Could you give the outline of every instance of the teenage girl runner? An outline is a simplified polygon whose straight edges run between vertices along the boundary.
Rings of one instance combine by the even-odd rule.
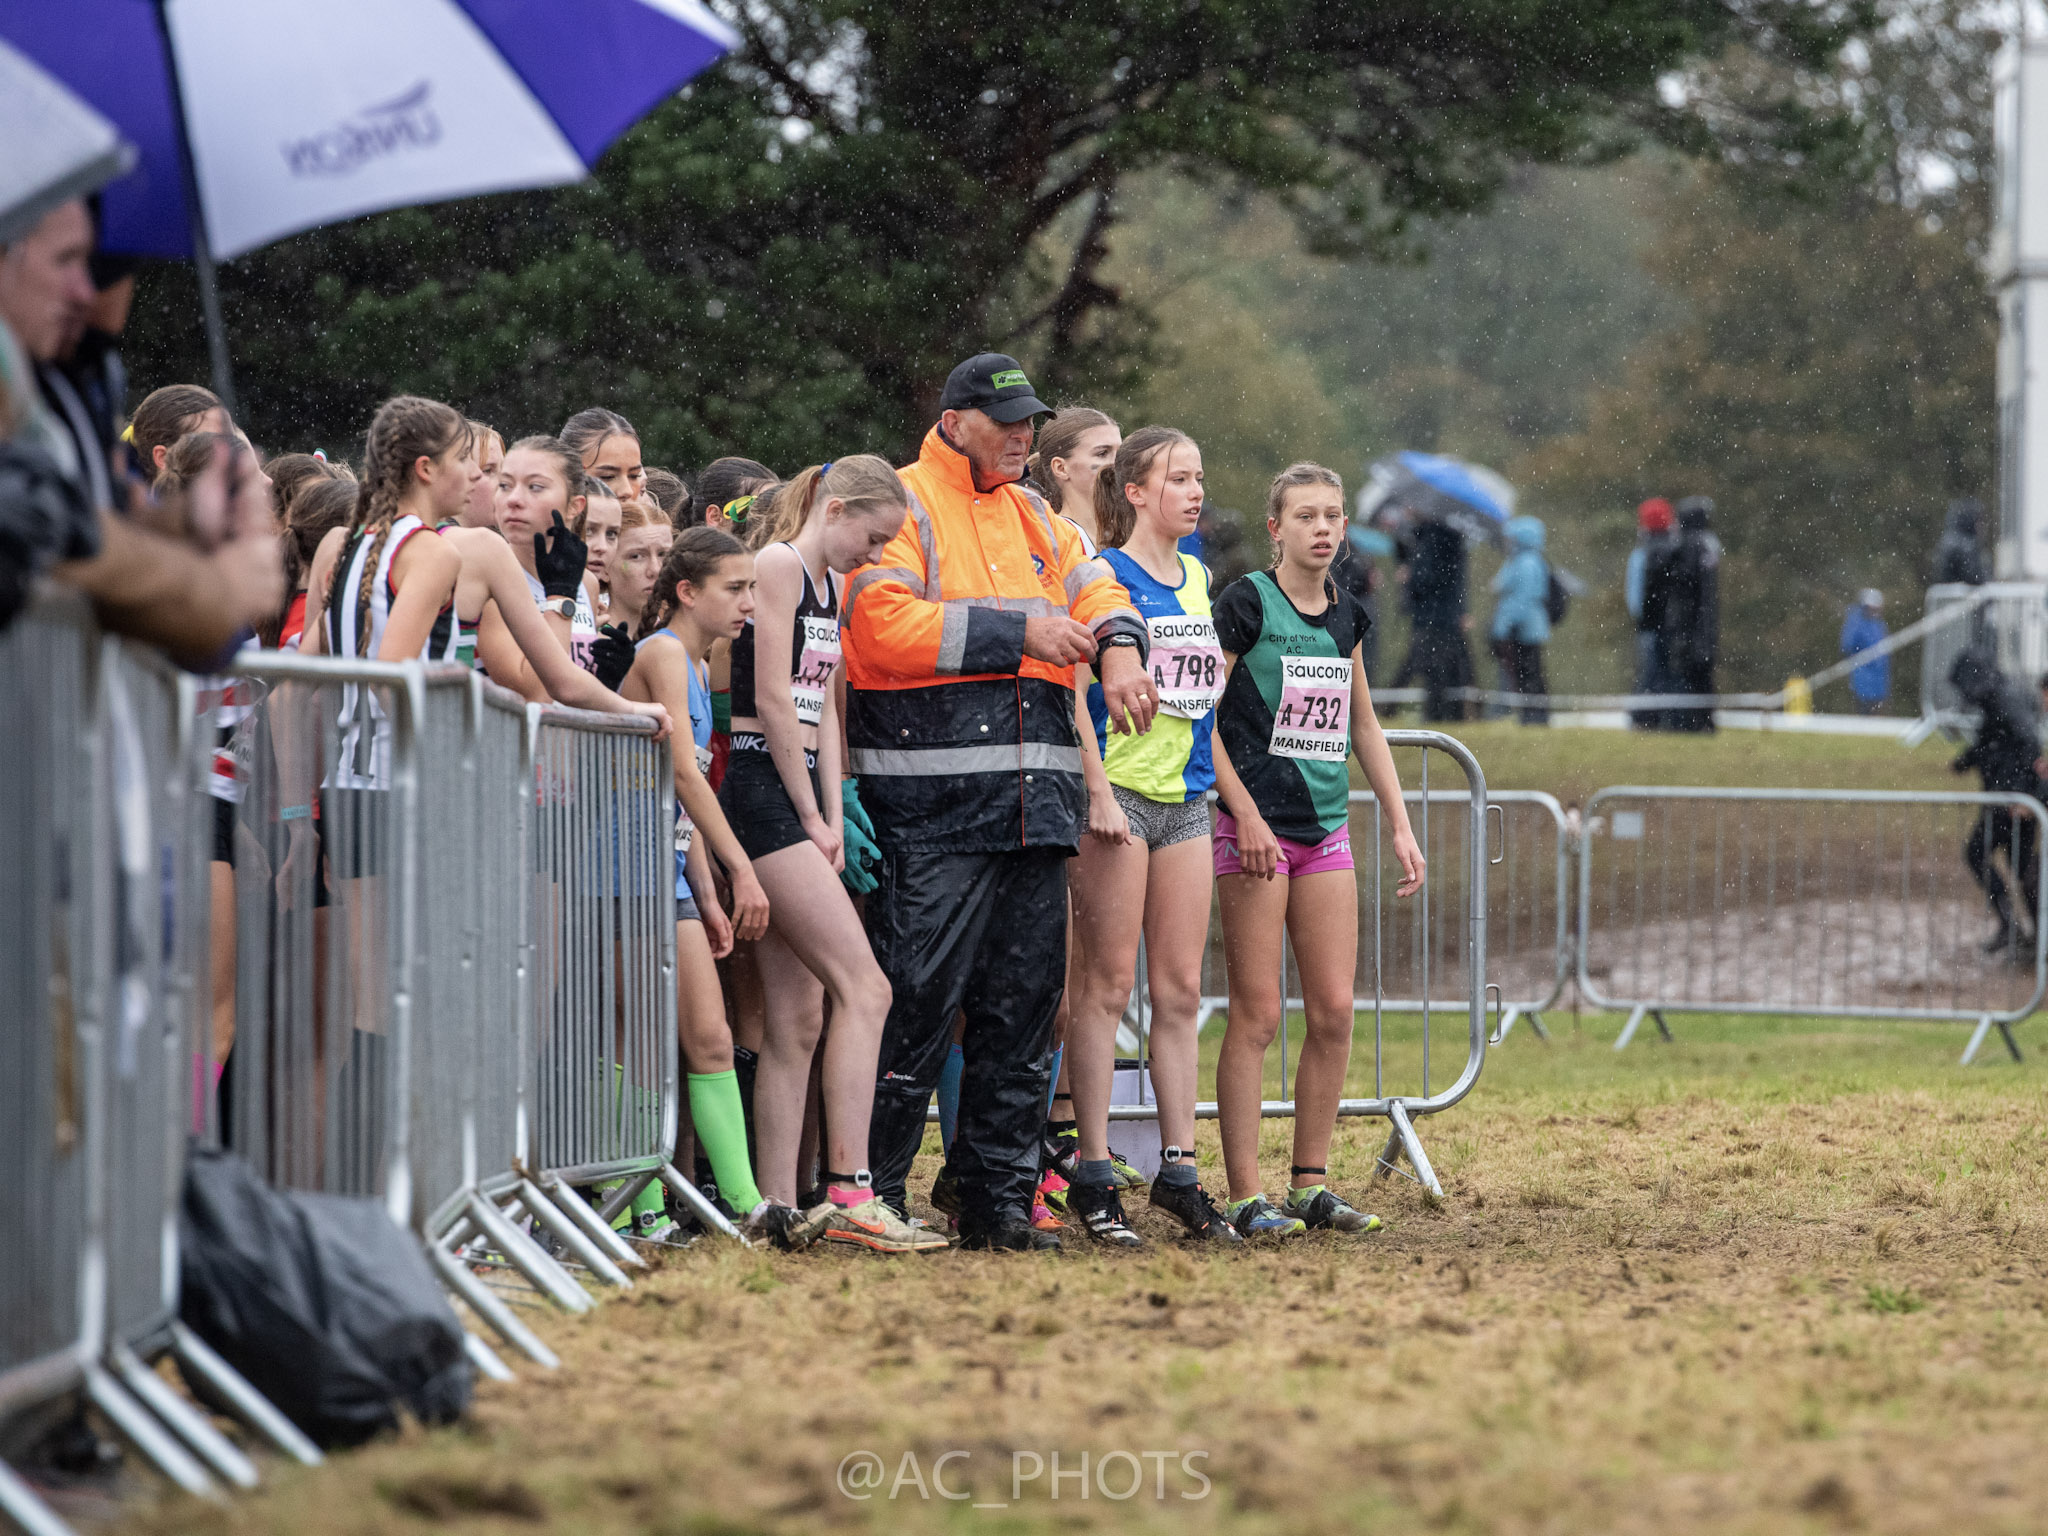
[[[580,667],[597,637],[597,620],[589,574],[589,553],[585,537],[589,505],[580,458],[557,437],[528,437],[512,444],[500,470],[495,506],[499,530],[526,577],[531,596],[547,619],[550,630]],[[488,666],[496,644],[492,614],[485,612],[477,648]],[[530,701],[546,702],[547,693],[518,688]],[[509,688],[519,686],[493,670],[492,676]]]
[[[601,627],[609,615],[609,584],[612,561],[616,554],[622,525],[622,504],[604,483],[586,475],[582,483],[586,499],[585,512],[575,531],[586,543],[587,559],[584,586],[593,615]],[[577,659],[587,670],[593,667],[592,653],[587,647]],[[594,635],[588,644],[594,646]]]
[[[1098,528],[1094,489],[1102,471],[1111,466],[1123,441],[1119,425],[1105,413],[1083,405],[1063,408],[1040,432],[1029,466],[1031,481],[1044,491],[1054,511],[1076,528],[1091,559],[1098,553]],[[1073,1176],[1080,1145],[1072,1093],[1072,1074],[1065,1045],[1071,1025],[1071,1006],[1080,982],[1072,964],[1076,953],[1070,914],[1068,985],[1054,1024],[1060,1064],[1044,1136],[1046,1169],[1038,1195],[1044,1213],[1034,1210],[1034,1224],[1048,1225],[1066,1210],[1065,1191]],[[1114,802],[1098,744],[1107,720],[1090,718],[1091,672],[1085,663],[1077,665],[1076,722],[1082,746],[1083,778],[1088,791],[1088,840],[1119,848],[1130,840],[1126,820]],[[1117,1154],[1111,1154],[1118,1187],[1128,1190],[1142,1188],[1146,1181]]]
[[[577,453],[587,474],[600,481],[615,498],[624,501],[642,497],[646,476],[637,430],[622,416],[607,409],[592,407],[576,413],[564,423],[559,437]]]
[[[706,669],[701,658],[714,640],[737,637],[754,611],[754,558],[736,538],[702,526],[684,531],[650,584],[657,592],[638,619],[638,651],[625,685],[629,697],[663,703],[691,722],[687,740],[681,730],[670,740],[676,789],[676,978],[679,1034],[686,1070],[691,1124],[711,1166],[720,1196],[745,1218],[747,1236],[763,1235],[786,1247],[798,1214],[791,1205],[764,1198],[755,1183],[730,1032],[715,962],[729,953],[736,937],[754,941],[767,930],[769,901],[704,776],[711,722]],[[730,920],[715,898],[710,858],[714,853],[725,870],[735,909]]]
[[[470,435],[464,418],[443,403],[401,395],[382,404],[370,425],[356,509],[349,525],[324,537],[314,558],[301,652],[386,661],[453,661],[457,624],[453,603],[462,557],[433,529],[464,506],[474,470]],[[320,814],[322,839],[336,899],[347,914],[354,974],[375,961],[379,941],[366,904],[363,882],[377,875],[391,779],[392,724],[372,689],[342,687],[338,755],[322,783]],[[354,1049],[370,1050],[366,1037],[382,1034],[368,989],[358,994]],[[364,1059],[375,1082],[375,1056]]]
[[[456,521],[461,527],[495,529],[495,494],[506,450],[503,436],[487,423],[471,420],[468,424],[473,438],[475,463],[478,475],[472,486],[464,509]]]
[[[769,1195],[794,1204],[807,1092],[823,1024],[824,993],[832,993],[833,1024],[824,1044],[825,1197],[803,1217],[802,1234],[898,1252],[946,1246],[940,1234],[909,1224],[874,1197],[866,1162],[880,1038],[892,995],[843,884],[841,739],[834,693],[841,666],[838,576],[872,563],[905,520],[908,496],[890,464],[875,455],[859,455],[805,471],[781,490],[757,560],[756,612],[732,644],[732,753],[719,799],[772,903],[769,930],[755,948],[765,993],[766,1029],[754,1085],[757,1170]]]
[[[1149,1202],[1179,1219],[1194,1238],[1227,1243],[1242,1241],[1198,1181],[1194,1152],[1199,984],[1212,895],[1210,820],[1205,798],[1215,780],[1210,749],[1214,710],[1225,683],[1204,565],[1176,545],[1197,524],[1204,498],[1202,460],[1195,443],[1178,430],[1154,426],[1133,433],[1097,480],[1096,517],[1105,559],[1149,626],[1151,669],[1161,709],[1143,736],[1101,734],[1103,762],[1113,813],[1127,823],[1126,839],[1090,837],[1082,844],[1072,888],[1074,1000],[1068,1047],[1081,1144],[1067,1198],[1069,1213],[1095,1239],[1126,1247],[1140,1242],[1125,1221],[1107,1139],[1117,1025],[1130,997],[1142,934],[1151,1002],[1150,1061],[1163,1154]]]
[[[655,589],[656,578],[674,539],[674,526],[652,504],[630,498],[620,504],[621,524],[618,549],[612,561],[607,620],[600,624],[600,636],[594,648],[594,675],[607,687],[618,688],[634,663],[640,618]]]
[[[296,648],[305,624],[310,569],[321,541],[333,530],[347,527],[352,520],[359,489],[352,476],[328,475],[301,481],[282,518],[283,561],[288,595],[286,605],[275,624],[258,633],[264,644],[276,648]]]
[[[1396,893],[1404,898],[1422,887],[1426,863],[1412,833],[1394,763],[1374,712],[1359,647],[1367,622],[1357,602],[1329,579],[1328,571],[1346,536],[1347,511],[1340,478],[1325,467],[1302,463],[1280,472],[1269,489],[1268,522],[1277,565],[1230,584],[1215,603],[1215,624],[1229,678],[1217,712],[1215,767],[1221,806],[1214,834],[1230,1008],[1218,1069],[1218,1097],[1231,1223],[1245,1236],[1298,1234],[1311,1226],[1353,1232],[1377,1229],[1379,1219],[1356,1210],[1325,1186],[1328,1153],[1348,1066],[1354,1025],[1353,986],[1357,946],[1357,890],[1349,838],[1347,757],[1354,751],[1393,834],[1393,852],[1403,871]],[[1278,1208],[1264,1198],[1257,1160],[1265,1053],[1280,1023],[1283,932],[1292,942],[1304,990],[1306,1034],[1296,1073],[1292,1187]]]

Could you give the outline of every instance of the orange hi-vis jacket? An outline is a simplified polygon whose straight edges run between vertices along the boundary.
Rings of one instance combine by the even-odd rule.
[[[1127,632],[1144,648],[1147,629],[1105,561],[1088,558],[1079,533],[1030,488],[1012,483],[984,493],[975,488],[967,458],[935,427],[926,435],[918,461],[900,472],[912,498],[908,517],[877,563],[853,574],[840,610],[847,683],[849,765],[862,780],[862,798],[884,847],[984,852],[1043,846],[1077,847],[1086,823],[1086,793],[1073,708],[1073,670],[1024,655],[1025,622],[1030,616],[1068,615],[1102,638]]]

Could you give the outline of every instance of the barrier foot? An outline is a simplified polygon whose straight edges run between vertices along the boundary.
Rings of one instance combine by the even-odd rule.
[[[171,1326],[172,1348],[182,1367],[202,1378],[229,1403],[238,1418],[281,1453],[306,1466],[319,1466],[325,1459],[316,1445],[288,1418],[239,1373],[182,1322],[174,1321]]]
[[[29,1484],[4,1463],[0,1461],[0,1511],[28,1536],[75,1536],[74,1532],[43,1501]]]
[[[124,1344],[116,1342],[108,1352],[108,1361],[130,1393],[167,1426],[223,1480],[245,1491],[256,1489],[259,1479],[257,1468],[248,1456],[221,1432],[201,1409],[178,1394]]]
[[[627,1266],[646,1268],[645,1262],[617,1232],[573,1189],[551,1175],[530,1181],[574,1222],[623,1269]]]
[[[493,1380],[510,1383],[516,1380],[516,1376],[482,1338],[473,1332],[464,1329],[464,1349],[469,1359],[481,1374]]]
[[[1418,1138],[1405,1108],[1398,1100],[1389,1104],[1389,1118],[1393,1128],[1388,1145],[1381,1155],[1378,1167],[1382,1178],[1393,1173],[1398,1156],[1405,1155],[1413,1168],[1418,1182],[1433,1195],[1440,1199],[1444,1196],[1442,1187]]]
[[[430,1261],[443,1283],[506,1342],[545,1369],[559,1369],[560,1360],[532,1330],[512,1313],[509,1307],[486,1286],[463,1264],[434,1242],[424,1245]]]
[[[673,1192],[689,1204],[703,1222],[745,1246],[751,1246],[734,1225],[688,1180],[681,1175],[671,1164],[664,1162],[659,1171],[659,1175]]]
[[[1666,1042],[1675,1043],[1675,1039],[1661,1010],[1646,1004],[1639,1004],[1634,1007],[1626,1024],[1614,1044],[1614,1049],[1619,1052],[1632,1042],[1645,1017],[1653,1019],[1661,1037]]]
[[[184,1492],[212,1500],[221,1500],[221,1491],[197,1459],[102,1367],[88,1366],[84,1380],[89,1398],[123,1436],[169,1479]]]
[[[523,1274],[532,1284],[566,1310],[578,1314],[592,1310],[595,1304],[583,1287],[483,1195],[473,1190],[468,1199],[468,1216],[504,1258]]]
[[[542,1224],[592,1273],[604,1281],[620,1289],[632,1289],[632,1283],[616,1263],[599,1248],[568,1214],[560,1209],[529,1181],[522,1181],[517,1192],[529,1213]]]
[[[1960,1065],[1968,1066],[1972,1063],[1994,1027],[1997,1029],[2012,1059],[2016,1062],[2024,1060],[2008,1023],[1986,1015],[1981,1016],[1960,1060]]]

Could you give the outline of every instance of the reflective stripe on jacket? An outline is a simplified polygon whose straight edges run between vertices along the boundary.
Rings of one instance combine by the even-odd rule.
[[[935,427],[926,435],[918,461],[900,472],[912,498],[909,516],[875,565],[856,571],[846,587],[841,616],[848,690],[849,767],[862,777],[862,797],[884,846],[990,852],[1029,846],[1077,846],[1085,825],[1086,799],[1073,716],[1073,670],[1024,656],[1025,621],[1033,616],[1068,615],[1102,638],[1122,631],[1146,643],[1146,627],[1104,560],[1087,556],[1080,537],[1036,492],[1017,484],[977,492],[966,458]]]

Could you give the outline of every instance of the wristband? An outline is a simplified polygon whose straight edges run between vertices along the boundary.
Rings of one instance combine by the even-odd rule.
[[[281,807],[279,814],[279,821],[289,821],[309,818],[311,814],[311,806],[306,804]]]

